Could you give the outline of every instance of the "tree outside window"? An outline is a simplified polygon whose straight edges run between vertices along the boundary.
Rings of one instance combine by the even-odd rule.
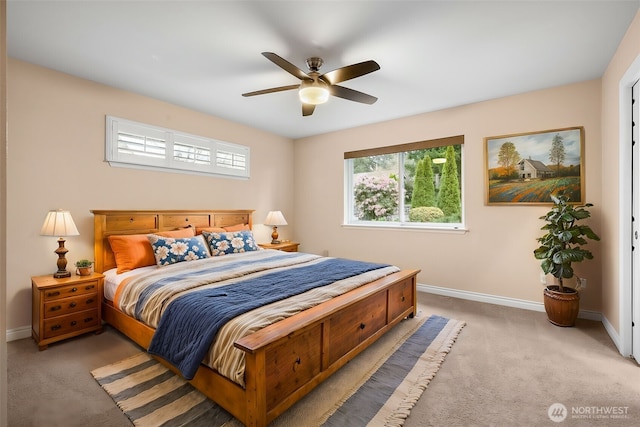
[[[462,144],[454,144],[430,147],[428,142],[416,143],[419,149],[393,152],[394,146],[371,150],[374,155],[367,155],[369,150],[355,153],[345,153],[347,192],[347,224],[359,224],[400,225],[404,223],[410,223],[417,226],[428,225],[461,227],[462,221],[462,189],[461,185],[462,155]],[[413,148],[414,144],[405,144],[401,148]],[[381,150],[384,154],[376,154]]]

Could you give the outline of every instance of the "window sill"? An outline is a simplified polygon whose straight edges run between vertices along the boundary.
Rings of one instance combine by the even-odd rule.
[[[373,225],[375,224],[342,224],[342,228],[353,229],[387,230],[399,231],[428,232],[460,234],[466,234],[469,230],[462,227],[448,227],[426,226],[411,225],[387,224]]]

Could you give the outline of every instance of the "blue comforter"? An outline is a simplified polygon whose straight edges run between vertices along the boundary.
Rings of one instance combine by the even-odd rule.
[[[148,351],[172,363],[186,379],[192,379],[206,354],[218,331],[226,322],[237,316],[264,305],[306,292],[306,291],[367,272],[388,266],[389,265],[334,258],[328,258],[316,264],[269,273],[250,279],[240,279],[235,283],[211,289],[206,289],[192,292],[177,298],[168,305],[157,328]]]

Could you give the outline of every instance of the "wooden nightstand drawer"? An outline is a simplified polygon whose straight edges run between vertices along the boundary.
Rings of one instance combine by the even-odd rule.
[[[43,338],[45,339],[76,332],[82,331],[85,329],[94,327],[99,325],[100,320],[97,309],[90,310],[45,320],[44,323]]]
[[[66,298],[56,300],[47,302],[44,305],[44,315],[45,319],[53,317],[66,315],[72,313],[82,311],[89,309],[97,308],[99,301],[99,299],[96,292],[92,294],[82,295],[76,297]]]
[[[79,284],[73,284],[65,286],[61,286],[45,290],[44,293],[44,300],[47,301],[79,295],[92,293],[96,293],[98,288],[98,280],[90,282]]]
[[[101,301],[104,276],[98,273],[94,273],[88,276],[75,276],[57,279],[50,275],[32,277],[32,336],[40,350],[44,350],[51,343],[90,332],[98,332],[102,331],[101,310]]]
[[[295,242],[288,241],[284,241],[276,244],[266,243],[260,243],[257,245],[265,249],[273,249],[288,252],[297,252],[298,250],[299,243]]]

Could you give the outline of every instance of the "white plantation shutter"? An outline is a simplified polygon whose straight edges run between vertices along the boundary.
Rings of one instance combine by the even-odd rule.
[[[176,172],[205,174],[245,178],[249,178],[249,157],[250,151],[248,147],[144,124],[117,118],[107,115],[106,150],[106,160],[113,166],[120,166],[147,169],[161,169]]]
[[[248,169],[249,159],[249,148],[225,143],[219,143],[216,152],[216,165],[219,169],[228,171],[226,172],[233,175],[241,175]]]
[[[120,161],[133,163],[142,162],[150,166],[163,166],[166,155],[167,143],[167,133],[147,126],[118,122],[117,124],[117,130],[114,134],[116,144],[111,151],[115,151]]]
[[[177,133],[173,135],[172,154],[169,162],[172,168],[184,170],[196,171],[206,173],[210,172],[217,173],[213,164],[211,154],[215,147],[216,142],[202,137],[190,136]]]
[[[211,151],[209,148],[175,142],[174,143],[174,160],[190,163],[201,164],[211,164]]]

